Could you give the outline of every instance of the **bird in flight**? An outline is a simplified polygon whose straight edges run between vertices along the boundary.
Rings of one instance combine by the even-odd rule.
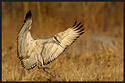
[[[36,66],[39,66],[36,64],[40,63],[40,66],[43,66],[48,64],[53,61],[60,55],[64,52],[66,48],[74,42],[78,37],[84,33],[83,30],[84,32],[83,24],[82,26],[81,22],[77,24],[77,21],[75,21],[74,25],[66,30],[62,32],[58,33],[47,39],[33,39],[30,32],[31,27],[32,23],[32,14],[30,10],[29,10],[26,15],[24,22],[24,25],[23,23],[22,27],[17,36],[17,50],[18,56],[21,62],[22,66],[28,70],[32,69]]]

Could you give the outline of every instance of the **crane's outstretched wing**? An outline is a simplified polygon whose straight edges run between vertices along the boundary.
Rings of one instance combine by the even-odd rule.
[[[82,23],[80,22],[79,24],[75,24],[78,22],[75,22],[73,26],[70,28],[69,28],[63,32],[57,33],[59,34],[54,35],[54,37],[56,37],[59,42],[59,43],[53,40],[54,41],[51,40],[46,43],[45,44],[42,52],[41,53],[43,59],[43,63],[46,64],[47,64],[56,59],[65,49],[75,41],[78,37],[84,33],[83,30],[84,30],[83,25],[79,25]]]
[[[35,54],[32,53],[34,45],[33,39],[34,40],[31,36],[30,31],[29,31],[31,27],[32,21],[32,14],[30,10],[29,10],[26,15],[24,22],[24,24],[23,24],[21,29],[18,34],[17,39],[17,45],[18,43],[17,48],[17,52],[18,54],[17,55],[19,58],[22,64],[22,66],[26,68],[27,69],[28,69],[32,68],[36,65],[37,61],[35,58],[34,60]],[[31,41],[32,39],[32,43]]]
[[[17,50],[18,56],[20,59],[22,59],[28,56],[26,53],[26,51],[28,51],[28,49],[31,48],[29,47],[30,45],[29,45],[29,42],[27,42],[27,38],[29,40],[33,39],[30,34],[29,29],[31,28],[32,20],[31,18],[32,18],[32,14],[31,14],[31,11],[27,12],[26,17],[25,17],[24,24],[22,26],[21,30],[19,32],[17,36],[17,43],[18,45],[17,45],[17,48],[18,50]],[[27,37],[27,35],[25,34],[28,31],[28,34],[29,34],[28,37]],[[28,45],[29,45],[29,46]]]

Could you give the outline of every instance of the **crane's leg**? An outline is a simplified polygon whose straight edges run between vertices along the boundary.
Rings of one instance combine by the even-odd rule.
[[[42,65],[38,66],[38,69],[51,69],[49,67],[41,66]]]
[[[43,70],[54,78],[56,77],[47,71],[45,70],[47,69],[51,69],[48,67],[41,67],[43,66],[39,67],[38,65],[38,69],[43,69]]]

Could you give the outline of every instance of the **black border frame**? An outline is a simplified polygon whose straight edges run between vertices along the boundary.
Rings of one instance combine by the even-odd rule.
[[[1,39],[0,43],[1,49],[0,50],[1,54],[0,59],[1,64],[0,68],[1,66],[0,70],[1,69],[0,73],[1,71],[1,75],[0,78],[1,76],[0,81],[1,83],[5,81],[2,81],[2,2],[123,2],[123,24],[124,22],[123,27],[124,27],[125,25],[125,19],[124,21],[125,17],[124,14],[125,16],[125,4],[124,0],[1,0],[0,3],[0,26],[1,34],[0,35]],[[124,33],[123,38],[123,42],[124,42],[125,36],[125,35],[124,31],[125,33],[125,29],[123,28],[123,35]],[[123,78],[123,82],[125,82],[125,76],[124,78],[125,74],[124,72],[123,76],[124,80]],[[19,82],[17,81],[9,81],[13,83],[14,82]],[[124,61],[125,63],[125,56],[125,55],[123,57]],[[124,64],[123,68],[125,68],[125,64],[124,62]],[[124,44],[123,48],[124,50],[125,45],[125,44]],[[101,81],[94,81],[97,82],[103,82]],[[117,82],[122,83],[122,82],[117,81]],[[21,82],[25,82],[27,81],[23,81]],[[106,82],[105,80],[104,83]],[[111,82],[113,81],[108,81]],[[124,52],[122,53],[124,54]],[[31,80],[30,82],[32,82]]]

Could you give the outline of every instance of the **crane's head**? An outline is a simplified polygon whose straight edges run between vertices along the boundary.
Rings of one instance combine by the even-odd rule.
[[[57,39],[54,35],[54,39],[57,40]]]
[[[53,39],[63,48],[60,42],[55,35],[54,37],[53,35]]]
[[[55,35],[54,37],[53,35],[53,39],[60,44],[60,42]]]
[[[60,43],[55,35],[54,37],[53,35],[53,39],[59,43]]]

